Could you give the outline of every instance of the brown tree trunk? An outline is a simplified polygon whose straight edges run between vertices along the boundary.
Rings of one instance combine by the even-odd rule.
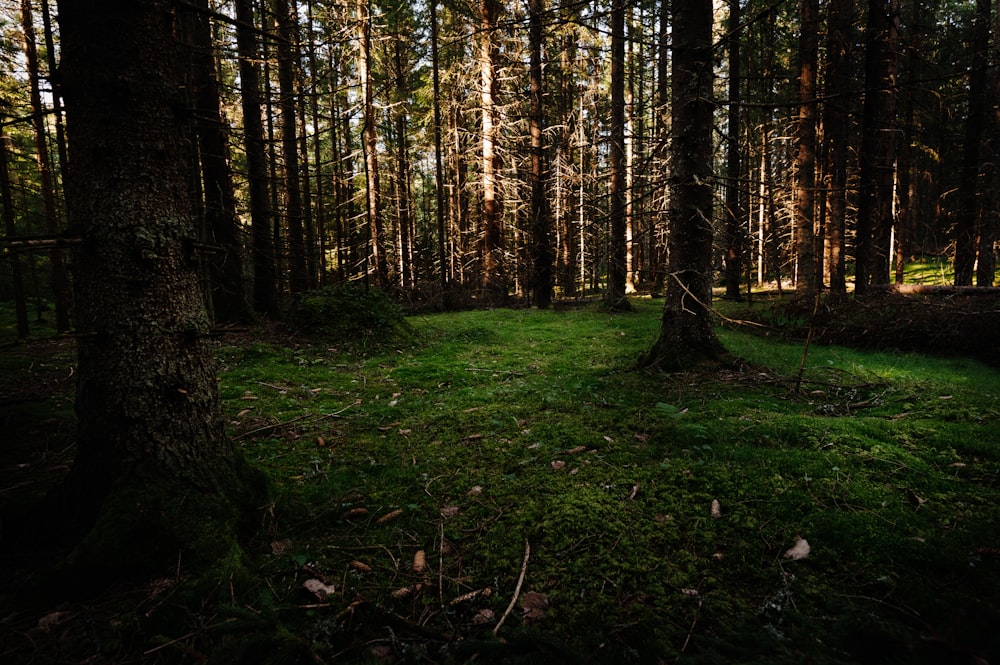
[[[830,286],[831,294],[837,297],[846,296],[846,277],[844,247],[846,235],[848,135],[850,68],[850,55],[852,40],[850,36],[853,11],[853,0],[831,0],[828,5],[826,63],[826,89],[823,124],[827,146],[828,163],[825,171],[827,194],[827,241],[829,248]]]
[[[972,286],[976,262],[977,238],[981,208],[979,199],[983,194],[980,175],[981,163],[980,151],[986,125],[987,111],[988,61],[991,8],[992,0],[977,0],[971,49],[972,59],[969,71],[968,113],[965,124],[964,148],[960,174],[958,211],[955,226],[955,286]]]
[[[983,181],[984,187],[980,228],[980,241],[978,251],[977,278],[976,282],[978,287],[991,287],[994,283],[997,263],[995,246],[1000,230],[1000,169],[1000,106],[997,102],[1000,98],[1000,6],[994,12],[993,35],[990,51],[989,95],[993,102],[986,119],[986,130],[983,148],[985,152]]]
[[[367,190],[367,212],[369,243],[369,254],[374,267],[376,284],[385,287],[389,285],[389,273],[385,247],[385,235],[382,214],[378,152],[378,137],[376,123],[371,70],[372,57],[371,40],[371,21],[369,0],[359,0],[358,5],[359,53],[358,62],[363,118],[362,144],[364,149]]]
[[[437,0],[430,0],[431,41],[432,63],[433,105],[435,161],[435,188],[437,235],[437,245],[440,287],[444,304],[447,305],[447,298],[449,275],[446,253],[446,214],[445,205],[441,115],[440,107],[442,103],[440,85],[439,57],[438,53],[439,31],[437,12]]]
[[[540,308],[547,308],[551,305],[553,285],[552,258],[550,231],[552,225],[545,185],[546,166],[545,161],[543,94],[544,87],[542,65],[544,0],[528,0],[529,20],[530,70],[531,204],[531,232],[532,291],[535,305]]]
[[[495,33],[499,19],[500,8],[496,0],[481,0],[480,7],[481,26],[479,64],[481,77],[480,97],[482,110],[481,147],[483,213],[483,255],[482,286],[485,300],[488,305],[501,305],[506,299],[508,290],[504,251],[503,204],[499,189],[501,159],[497,146],[497,111],[496,106],[499,89],[499,81],[495,70],[498,56]]]
[[[47,146],[44,110],[42,106],[40,86],[40,76],[32,9],[30,0],[22,0],[21,5],[22,26],[24,31],[25,53],[32,111],[32,125],[35,143],[37,165],[47,233],[55,237],[60,231],[59,213],[56,206],[55,189],[50,158]],[[67,332],[70,328],[70,288],[68,276],[61,249],[53,247],[49,252],[49,256],[57,332]]]
[[[263,123],[261,117],[260,76],[257,62],[260,56],[256,33],[254,27],[253,0],[236,0],[236,25],[245,149],[247,162],[248,204],[251,223],[251,251],[253,271],[253,304],[256,311],[275,318],[280,316],[274,249],[271,232],[271,209],[269,200],[267,162]]]
[[[124,570],[199,565],[237,554],[234,528],[247,487],[245,468],[226,436],[220,406],[208,320],[198,285],[198,236],[188,182],[184,118],[176,112],[183,102],[175,3],[164,0],[139,0],[129,3],[103,0],[87,3],[63,2],[60,16],[69,146],[74,165],[65,178],[72,231],[83,239],[74,256],[79,336],[77,401],[78,453],[65,487],[63,516],[83,531],[96,522],[72,562],[119,574]]]
[[[729,104],[727,121],[725,207],[725,246],[724,250],[726,297],[738,301],[742,300],[741,285],[745,252],[744,212],[741,197],[742,170],[740,144],[741,64],[741,21],[740,0],[729,0],[728,45]]]
[[[0,201],[3,207],[4,228],[7,238],[12,238],[17,236],[16,222],[8,162],[9,139],[4,132],[3,125],[0,123]],[[17,337],[24,340],[29,334],[29,323],[23,277],[22,264],[18,252],[11,252],[7,258],[11,268],[12,286],[14,299]]]
[[[309,280],[304,229],[304,212],[302,200],[302,187],[297,124],[298,113],[296,77],[295,70],[299,61],[297,50],[297,27],[288,0],[273,0],[277,38],[276,42],[281,132],[281,146],[284,176],[285,215],[288,239],[289,289],[293,294],[303,292],[309,288]]]
[[[818,0],[802,0],[799,51],[799,114],[796,134],[797,150],[795,161],[795,241],[797,265],[796,276],[796,288],[801,294],[810,295],[816,293],[815,210],[816,157],[816,104],[818,48]]]
[[[718,356],[724,351],[714,332],[711,312],[712,288],[712,230],[713,188],[712,134],[713,118],[712,0],[672,3],[673,55],[671,89],[672,120],[675,127],[684,127],[685,131],[672,133],[671,146],[670,254],[664,307],[659,338],[651,349],[639,361],[639,366],[653,366],[668,370],[678,370]]]
[[[625,139],[625,100],[624,96],[625,78],[625,39],[624,28],[625,0],[613,0],[611,8],[610,107],[609,147],[609,188],[608,225],[609,235],[608,282],[606,301],[609,308],[613,310],[630,308],[626,297],[627,265],[626,230]]]
[[[201,171],[207,243],[214,246],[209,262],[211,310],[216,322],[235,322],[248,320],[249,316],[243,281],[242,233],[236,213],[236,204],[229,164],[228,127],[220,112],[220,94],[216,71],[208,0],[196,0],[197,9],[186,10],[182,16],[190,66],[190,77],[187,89],[194,111]]]

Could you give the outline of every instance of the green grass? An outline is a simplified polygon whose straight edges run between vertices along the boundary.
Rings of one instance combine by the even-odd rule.
[[[290,337],[220,348],[220,388],[229,434],[248,459],[271,475],[278,493],[248,547],[254,578],[227,591],[225,606],[176,606],[167,591],[138,600],[146,612],[96,636],[79,636],[82,651],[110,658],[152,650],[146,662],[189,662],[197,653],[220,662],[441,662],[940,663],[975,655],[1000,657],[1000,507],[1000,372],[970,361],[812,346],[800,384],[801,345],[720,328],[719,336],[741,363],[673,375],[637,371],[630,366],[657,336],[660,302],[637,299],[635,313],[612,315],[591,307],[563,311],[491,310],[410,317],[411,332],[396,344],[346,354],[337,340]],[[320,579],[334,591],[323,601],[302,589],[307,579]],[[812,546],[808,558],[792,561],[783,555],[801,536]],[[527,618],[521,604],[543,593],[548,603],[536,618]],[[495,638],[493,634],[524,572],[518,601]],[[426,570],[411,568],[418,550],[425,553]]]
[[[812,662],[935,662],[960,649],[997,653],[998,608],[984,588],[1000,589],[998,465],[1000,373],[972,362],[814,346],[799,391],[795,388],[802,347],[722,329],[721,338],[747,364],[706,373],[663,375],[633,371],[629,366],[656,336],[659,304],[638,300],[636,314],[612,315],[589,309],[555,312],[493,310],[412,318],[417,342],[365,358],[343,358],[318,345],[223,350],[222,388],[232,432],[249,458],[271,473],[281,488],[272,535],[260,545],[264,598],[250,606],[282,608],[284,623],[319,655],[371,655],[372,644],[461,661],[465,651],[408,631],[385,618],[398,615],[436,635],[456,634],[491,658],[516,660],[514,652],[577,654],[600,662],[713,661]],[[531,549],[521,593],[545,593],[550,607],[530,626],[517,606],[502,630],[507,646],[488,639],[514,593],[528,541]],[[328,611],[294,610],[306,602],[300,584],[315,573],[337,586]],[[802,536],[813,546],[809,558],[792,562],[781,555]],[[359,597],[382,610],[374,617],[354,616],[349,608]],[[427,554],[428,572],[415,575],[409,565],[418,549]],[[268,554],[271,540],[291,542],[280,554]],[[452,605],[454,598],[479,590],[476,600]],[[384,524],[378,518],[398,508],[403,514]],[[712,500],[718,500],[722,517],[711,517]],[[361,517],[345,517],[352,508],[368,509]]]

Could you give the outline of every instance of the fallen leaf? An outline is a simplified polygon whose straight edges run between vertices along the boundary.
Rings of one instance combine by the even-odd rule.
[[[480,495],[483,491],[484,488],[480,485],[475,485],[469,490],[468,494],[475,496]]]
[[[480,434],[476,433],[478,434],[472,434],[467,436],[462,440],[465,441],[476,441],[480,440],[484,438],[484,434]]]
[[[640,483],[635,483],[628,497],[628,501],[634,501],[637,495],[640,488]]]
[[[426,555],[425,551],[421,549],[415,553],[412,565],[413,572],[419,574],[423,573],[426,569]]]
[[[635,439],[640,442],[647,442],[649,438],[649,435],[645,434],[636,433],[634,436]]]
[[[531,591],[522,595],[521,602],[524,617],[528,620],[538,620],[542,618],[549,606],[549,602],[547,596],[543,593]]]
[[[908,498],[912,505],[918,508],[927,502],[927,500],[919,496],[915,491],[911,489],[906,490]]]
[[[561,460],[556,460],[551,463],[551,467],[555,470],[560,470],[566,466],[566,462]]]
[[[364,573],[371,572],[371,567],[367,564],[358,560],[352,560],[349,565],[356,571]]]
[[[322,436],[318,436],[316,442],[318,447],[322,448],[326,446],[326,442],[325,440]]]
[[[680,590],[683,595],[690,597],[695,597],[699,595],[699,591],[697,589],[689,588],[683,588]]]
[[[811,548],[808,542],[803,538],[796,536],[797,540],[794,546],[786,551],[784,555],[785,558],[793,560],[805,559],[810,554]]]
[[[719,518],[722,516],[721,509],[721,504],[717,499],[713,499],[711,505],[711,517],[715,518]]]
[[[472,618],[472,623],[476,625],[481,625],[491,623],[495,617],[494,611],[488,608],[483,608]]]
[[[458,513],[460,509],[456,506],[446,506],[441,508],[439,512],[442,517],[446,518],[450,518],[454,516]]]
[[[606,435],[602,438],[609,444],[614,442],[614,439],[611,437]]]
[[[568,455],[578,454],[586,451],[588,447],[581,445],[563,451],[564,454],[570,454]]]
[[[407,436],[412,433],[412,429],[399,429],[398,432],[401,436]]]
[[[242,417],[252,412],[252,409],[242,409],[237,415],[237,417]]]
[[[275,555],[279,555],[291,548],[292,542],[290,538],[286,538],[281,540],[277,540],[270,543],[271,552]]]
[[[322,601],[335,593],[335,587],[332,585],[328,585],[319,580],[314,578],[309,578],[303,584],[303,588],[304,588]]]

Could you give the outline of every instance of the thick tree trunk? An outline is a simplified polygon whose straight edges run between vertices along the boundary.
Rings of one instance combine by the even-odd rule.
[[[671,148],[670,250],[664,309],[659,337],[649,352],[639,360],[639,365],[671,370],[683,369],[703,361],[718,357],[723,351],[714,331],[710,308],[712,299],[713,187],[712,137],[713,119],[712,0],[698,0],[672,4],[673,53],[671,91],[672,120],[675,127],[684,127],[685,131],[672,133]]]
[[[435,165],[435,190],[437,233],[437,248],[439,267],[438,275],[443,302],[446,307],[449,278],[448,264],[446,258],[446,216],[444,191],[445,185],[443,163],[441,114],[440,107],[442,103],[440,85],[439,57],[438,53],[439,31],[437,12],[437,0],[430,0],[429,5],[430,10],[432,67],[434,133]]]
[[[7,238],[17,237],[16,218],[13,206],[13,197],[8,162],[9,140],[0,124],[0,203],[3,207],[4,228]],[[18,252],[11,252],[8,259],[11,269],[12,287],[14,299],[17,337],[24,340],[29,334],[29,323],[23,277],[22,264]]]
[[[367,199],[367,213],[369,241],[369,254],[374,267],[376,284],[385,288],[389,283],[389,273],[385,245],[378,152],[378,141],[371,70],[372,57],[371,48],[371,21],[369,0],[358,0],[359,55],[358,60],[363,112],[362,144],[364,149]]]
[[[128,3],[105,0],[87,3],[63,2],[60,13],[69,146],[74,163],[65,180],[73,233],[84,239],[74,257],[79,336],[77,403],[78,452],[65,489],[65,517],[76,520],[73,527],[84,530],[98,520],[76,553],[75,563],[86,566],[143,569],[181,562],[190,566],[236,553],[233,537],[238,503],[246,494],[246,470],[226,436],[220,408],[212,347],[208,342],[209,323],[198,286],[198,236],[188,182],[184,119],[176,111],[183,103],[176,31],[176,5],[168,0],[138,0]]]

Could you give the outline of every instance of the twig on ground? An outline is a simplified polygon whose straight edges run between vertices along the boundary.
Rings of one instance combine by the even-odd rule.
[[[530,555],[530,543],[526,538],[524,556],[520,573],[515,589],[514,593],[508,606],[501,618],[492,631],[494,635],[497,635],[500,629],[513,609],[519,596],[523,584]]]

